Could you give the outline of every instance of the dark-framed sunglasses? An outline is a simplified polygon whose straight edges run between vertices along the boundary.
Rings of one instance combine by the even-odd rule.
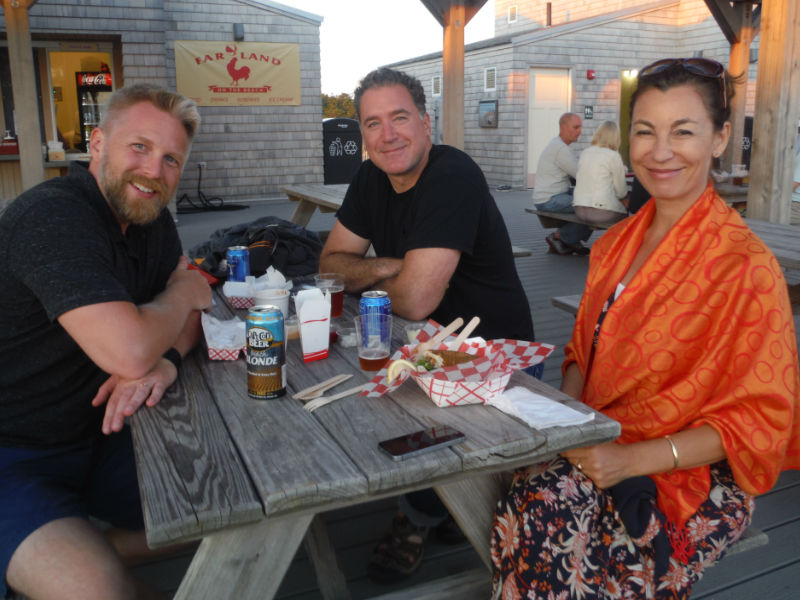
[[[703,77],[718,80],[720,84],[723,102],[723,109],[727,109],[727,94],[725,84],[725,69],[723,65],[715,60],[704,58],[668,58],[656,61],[642,68],[639,73],[639,77],[644,77],[656,74],[671,67],[678,65],[690,73]]]

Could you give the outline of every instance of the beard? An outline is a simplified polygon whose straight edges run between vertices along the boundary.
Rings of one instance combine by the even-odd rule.
[[[100,163],[99,174],[101,191],[109,202],[119,218],[126,223],[138,225],[145,225],[155,221],[161,212],[168,204],[171,196],[163,184],[155,180],[127,171],[118,176],[109,169],[107,156],[103,156]],[[157,196],[151,200],[135,199],[127,198],[128,186],[132,183],[157,192]]]

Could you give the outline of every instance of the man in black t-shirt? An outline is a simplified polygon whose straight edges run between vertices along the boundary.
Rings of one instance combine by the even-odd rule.
[[[478,165],[465,153],[450,146],[433,146],[430,139],[430,118],[426,112],[424,91],[418,79],[384,67],[367,75],[361,82],[354,99],[369,160],[363,163],[350,185],[320,258],[320,271],[344,273],[346,290],[354,293],[370,288],[388,291],[394,313],[412,320],[432,318],[444,325],[461,316],[466,321],[477,315],[481,321],[475,333],[487,339],[503,338],[533,340],[534,332],[529,305],[515,267],[510,241],[505,224]],[[429,527],[435,527],[436,534],[453,538],[457,529],[432,489],[406,495],[400,499],[401,512],[393,521],[392,530],[375,550],[367,572],[373,580],[384,582],[396,581],[413,572],[420,564],[423,544]],[[377,256],[369,259],[365,256],[371,243]]]
[[[394,313],[414,321],[431,317],[444,325],[460,316],[466,321],[477,315],[482,320],[475,333],[487,339],[504,338],[533,340],[533,327],[528,302],[516,271],[507,229],[478,165],[466,154],[450,146],[432,146],[430,139],[430,120],[425,110],[424,90],[416,79],[390,69],[381,69],[366,76],[355,96],[365,146],[370,156],[353,179],[320,258],[320,271],[344,273],[347,292],[358,292],[370,288],[388,291]],[[371,243],[378,257],[364,257]]]
[[[66,177],[46,181],[21,194],[0,216],[0,439],[0,489],[5,491],[0,513],[0,597],[5,597],[7,586],[30,598],[153,598],[158,593],[133,580],[123,565],[127,560],[148,558],[130,433],[123,421],[141,407],[155,405],[175,379],[182,357],[200,338],[200,312],[211,306],[210,288],[203,276],[186,268],[175,225],[165,206],[174,195],[200,118],[193,101],[153,86],[137,85],[120,89],[110,98],[101,124],[90,133],[90,164],[73,163]],[[88,520],[91,515],[111,524],[103,533]]]

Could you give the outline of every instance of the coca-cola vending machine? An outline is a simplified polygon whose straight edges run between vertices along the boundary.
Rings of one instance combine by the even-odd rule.
[[[76,72],[77,94],[78,98],[81,141],[79,145],[84,152],[88,152],[89,140],[92,131],[100,122],[102,107],[107,101],[112,91],[112,77],[110,72],[103,71],[99,72]]]

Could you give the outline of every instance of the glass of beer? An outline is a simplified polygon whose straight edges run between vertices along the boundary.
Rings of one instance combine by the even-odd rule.
[[[390,356],[391,344],[392,316],[381,314],[364,314],[354,318],[359,361],[361,369],[365,371],[378,371],[386,365]]]
[[[327,291],[331,297],[331,318],[341,317],[343,310],[344,286],[345,278],[343,274],[335,273],[318,273],[314,277],[316,287],[320,288],[323,292]]]

